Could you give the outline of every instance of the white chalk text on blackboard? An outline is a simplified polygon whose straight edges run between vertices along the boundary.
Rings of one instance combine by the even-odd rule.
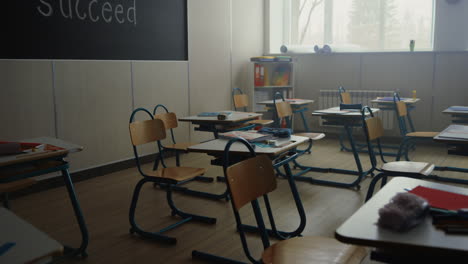
[[[54,14],[67,19],[77,19],[85,21],[86,20],[93,22],[102,21],[106,23],[110,23],[115,22],[120,24],[127,23],[132,23],[136,26],[137,22],[136,9],[136,0],[124,0],[122,4],[116,4],[112,5],[109,1],[101,0],[39,0],[39,5],[37,6],[37,10],[42,16],[47,17],[53,16]],[[56,4],[58,1],[58,7]]]

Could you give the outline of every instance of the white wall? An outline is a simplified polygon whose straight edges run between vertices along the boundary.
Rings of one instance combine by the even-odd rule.
[[[245,70],[249,57],[261,54],[263,29],[263,0],[198,0],[188,2],[188,39],[189,61],[92,61],[0,60],[0,120],[3,125],[0,131],[0,140],[15,140],[43,136],[55,136],[84,146],[84,151],[69,156],[73,172],[123,160],[133,157],[128,131],[128,119],[133,108],[142,107],[151,109],[157,104],[164,104],[179,116],[184,116],[202,111],[211,111],[231,108],[231,87],[245,85]],[[181,141],[191,140],[195,141],[213,137],[206,133],[194,133],[189,124],[179,123],[180,127],[176,132],[176,137]]]
[[[468,50],[468,29],[466,26],[468,23],[468,1],[462,0],[454,4],[449,4],[444,0],[436,0],[436,17],[434,25],[434,50],[439,51],[453,51]]]
[[[318,55],[302,55],[297,57],[297,67],[295,96],[299,98],[308,98],[318,100],[320,90],[337,90],[340,85],[350,90],[374,90],[399,91],[403,97],[412,97],[412,90],[417,90],[417,96],[421,99],[412,115],[415,126],[419,131],[439,131],[446,127],[451,121],[450,116],[441,114],[441,111],[452,105],[468,105],[468,52],[417,52],[413,53],[369,53]],[[313,130],[323,130],[324,128],[318,127],[318,119],[308,115]],[[318,102],[311,106],[312,110],[318,109]]]

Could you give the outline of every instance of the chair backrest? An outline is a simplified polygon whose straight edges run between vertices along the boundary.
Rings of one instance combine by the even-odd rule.
[[[346,92],[346,89],[344,87],[340,86],[339,89],[340,100],[342,104],[351,104],[351,97],[349,92]]]
[[[261,210],[259,205],[258,198],[263,196],[266,209],[269,217],[270,223],[274,223],[273,215],[267,193],[277,189],[276,178],[272,162],[266,155],[257,156],[251,144],[244,139],[240,138],[234,138],[229,141],[224,149],[223,162],[224,173],[227,179],[227,184],[231,198],[231,202],[233,210],[244,252],[249,260],[253,263],[261,263],[252,256],[249,249],[239,210],[250,202],[252,207],[259,231],[264,249],[268,248],[270,245],[268,233],[264,222]],[[233,143],[244,144],[249,151],[251,158],[239,162],[230,166],[230,148]]]
[[[409,131],[408,130],[407,123],[407,119],[409,119],[409,115],[406,104],[403,100],[402,102],[399,95],[397,92],[394,92],[393,98],[394,100],[396,113],[399,126],[400,134],[401,136],[405,136]],[[410,124],[410,128],[412,128],[411,126]]]
[[[284,97],[283,97],[282,93],[278,92],[277,91],[274,95],[273,100],[275,108],[275,115],[277,119],[276,121],[278,126],[280,126],[281,120],[281,119],[285,119],[286,127],[292,129],[292,119],[293,111],[291,106],[289,102],[285,101]]]
[[[170,113],[164,113],[154,114],[154,118],[162,120],[166,129],[171,129],[176,128],[178,127],[178,123],[176,114],[172,112],[168,112]]]
[[[133,147],[136,162],[138,169],[143,176],[146,176],[142,169],[138,152],[137,146],[143,145],[148,143],[157,142],[159,153],[162,153],[162,149],[161,140],[166,139],[166,131],[163,120],[158,119],[154,119],[154,116],[146,109],[142,108],[138,108],[133,111],[130,118],[129,124],[129,128],[130,136]],[[135,115],[140,112],[146,113],[149,119],[140,121],[135,121]],[[161,162],[165,168],[164,155],[160,155]]]
[[[284,101],[280,101],[275,103],[276,108],[278,117],[281,118],[289,117],[293,115],[293,112],[289,102]]]
[[[233,88],[232,93],[232,95],[234,106],[235,111],[241,110],[242,111],[247,111],[248,103],[249,103],[248,96],[242,92],[243,91],[239,88]]]
[[[375,169],[377,166],[377,161],[373,143],[371,142],[375,141],[380,155],[381,160],[385,163],[386,162],[383,153],[380,138],[384,136],[384,131],[383,124],[380,117],[374,116],[372,111],[370,107],[366,106],[361,110],[362,116],[364,133],[366,136],[369,157],[372,165],[372,169]]]
[[[245,94],[235,94],[234,96],[233,94],[234,106],[235,110],[237,110],[240,108],[245,108],[243,109],[244,111],[247,109],[245,109],[248,105],[248,96]]]
[[[234,206],[237,211],[245,205],[250,202],[276,189],[277,186],[276,179],[272,162],[266,155],[261,155],[240,162],[228,167],[226,173]]]
[[[150,119],[152,120],[136,121],[129,124],[130,135],[133,146],[143,145],[144,144],[157,141],[165,138],[166,136],[164,125],[163,121],[159,119]]]
[[[155,119],[160,119],[164,122],[165,128],[170,130],[170,132],[171,138],[173,143],[176,144],[175,136],[174,133],[173,129],[178,127],[178,123],[176,114],[168,111],[167,107],[161,104],[157,104],[153,110],[153,114]],[[164,113],[160,113],[158,114],[157,112],[159,108],[163,108],[165,111]]]
[[[406,103],[403,101],[397,101],[396,103],[395,101],[398,116],[402,117],[406,117],[407,115],[407,110]]]

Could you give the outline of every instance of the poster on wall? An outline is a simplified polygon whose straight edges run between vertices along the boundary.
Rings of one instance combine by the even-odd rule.
[[[2,26],[7,29],[2,33],[0,55],[0,59],[50,59],[81,60],[187,60],[188,56],[187,39],[187,0],[9,0],[2,2],[1,13]]]

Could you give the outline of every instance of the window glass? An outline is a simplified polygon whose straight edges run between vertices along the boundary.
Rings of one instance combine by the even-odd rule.
[[[433,50],[433,28],[434,4],[432,0],[290,0],[290,14],[284,16],[292,20],[287,24],[289,28],[283,28],[290,33],[285,35],[290,37],[286,40],[282,42],[289,45],[317,45],[321,46],[328,44],[334,48],[342,50],[377,51],[409,50],[410,41],[413,39],[418,50]]]

